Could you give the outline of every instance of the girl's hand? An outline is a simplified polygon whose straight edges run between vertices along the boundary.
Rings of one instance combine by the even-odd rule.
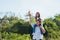
[[[30,11],[28,11],[28,16],[31,17]]]

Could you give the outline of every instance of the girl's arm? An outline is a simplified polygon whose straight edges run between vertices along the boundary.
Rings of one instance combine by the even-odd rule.
[[[32,22],[32,17],[30,11],[28,12],[29,20],[30,25]]]
[[[28,12],[29,20],[29,24],[31,24],[32,28],[34,24],[32,22],[32,17],[30,11]]]

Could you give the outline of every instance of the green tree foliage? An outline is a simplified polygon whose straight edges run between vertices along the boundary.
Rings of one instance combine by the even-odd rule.
[[[48,36],[48,39],[52,39],[56,40],[54,39],[58,40],[59,36],[60,38],[60,32],[59,34],[60,30],[59,28],[60,28],[59,24],[60,26],[59,22],[60,24],[59,20],[60,22],[60,16],[58,15],[56,16],[54,17],[56,18],[51,19],[53,18],[48,18],[44,20],[44,26],[47,32],[45,35],[46,39]]]
[[[22,20],[24,19],[20,19],[17,17],[13,17],[15,16],[7,17],[6,15],[2,18],[0,18],[0,40],[31,40],[32,34],[31,36],[32,32],[32,28],[28,21]],[[44,19],[43,24],[44,28],[46,29],[46,33],[44,35],[44,39],[49,40],[59,40],[60,38],[60,14],[55,16],[53,17],[55,18],[50,18]],[[35,22],[33,18],[32,20]]]

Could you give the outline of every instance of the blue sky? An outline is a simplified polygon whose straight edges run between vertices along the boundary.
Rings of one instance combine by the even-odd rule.
[[[44,19],[50,17],[52,17],[57,14],[60,14],[60,0],[0,0],[0,12],[11,12],[9,11],[14,12],[15,12],[16,16],[20,16],[21,15],[23,19],[25,18],[24,15],[27,14],[27,13],[30,9],[32,15],[35,15],[36,12],[39,11],[41,15],[41,18]],[[2,16],[1,13],[0,16]]]

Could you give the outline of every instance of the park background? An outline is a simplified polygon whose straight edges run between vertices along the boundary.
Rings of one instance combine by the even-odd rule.
[[[0,0],[0,40],[31,40],[32,34],[31,36],[32,32],[32,28],[28,21],[29,19],[28,15],[28,11],[31,11],[31,13],[34,17],[36,13],[36,12],[40,12],[42,20],[43,20],[43,25],[46,31],[46,34],[45,32],[43,40],[60,40],[60,7],[59,3],[60,5],[60,0]],[[35,22],[33,17],[32,21]]]

